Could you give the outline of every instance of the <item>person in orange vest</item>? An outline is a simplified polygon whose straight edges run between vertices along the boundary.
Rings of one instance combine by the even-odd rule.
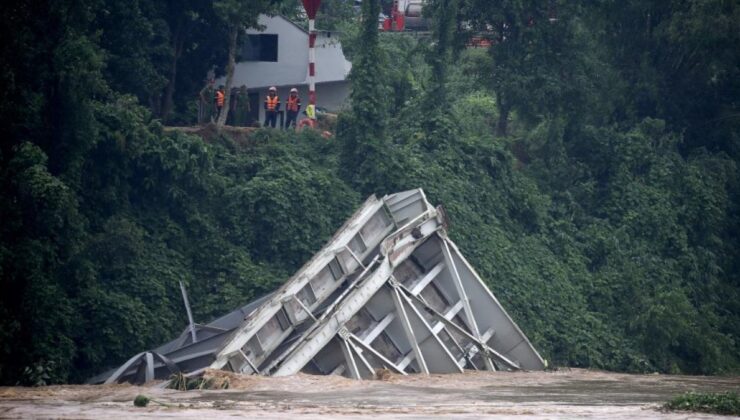
[[[223,109],[224,105],[225,98],[224,87],[223,85],[220,85],[218,90],[215,93],[215,97],[216,113],[215,120],[217,121]]]
[[[264,105],[265,113],[265,121],[264,126],[266,127],[270,126],[275,129],[277,118],[277,114],[279,110],[280,106],[280,101],[277,95],[277,90],[274,86],[269,88],[269,92],[265,99]]]
[[[292,88],[290,91],[290,94],[287,100],[286,105],[287,116],[284,128],[288,129],[292,123],[295,129],[297,122],[297,115],[300,110],[301,106],[301,101],[296,88]]]

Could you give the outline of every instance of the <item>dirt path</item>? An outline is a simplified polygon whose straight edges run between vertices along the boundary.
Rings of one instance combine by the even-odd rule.
[[[152,387],[138,387],[125,385],[105,386],[57,386],[38,388],[0,388],[0,418],[81,418],[85,419],[151,417],[185,419],[259,418],[272,419],[296,418],[309,419],[341,418],[404,419],[426,418],[433,415],[462,419],[527,417],[565,419],[580,417],[630,419],[637,418],[698,419],[715,417],[708,415],[668,414],[657,411],[658,405],[674,395],[691,390],[700,391],[740,390],[740,377],[703,377],[656,375],[628,375],[574,369],[556,372],[477,372],[455,375],[392,377],[386,381],[355,381],[339,377],[324,377],[303,375],[281,378],[271,378],[229,375],[231,389],[181,392]],[[134,407],[132,401],[140,393],[173,406],[165,407],[152,404],[145,408]]]

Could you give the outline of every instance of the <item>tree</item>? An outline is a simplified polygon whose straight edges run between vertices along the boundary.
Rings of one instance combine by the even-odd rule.
[[[736,134],[740,128],[740,108],[737,99],[740,94],[740,51],[733,47],[740,42],[740,4],[735,1],[716,0],[700,1],[608,1],[601,3],[595,14],[606,17],[603,44],[609,48],[614,67],[626,85],[620,96],[624,97],[625,115],[633,114],[636,119],[655,117],[664,119],[674,131],[687,130],[682,148],[685,153],[697,147],[706,146],[713,150],[722,150],[736,157],[740,155]]]
[[[222,23],[221,19],[216,16],[211,3],[195,0],[168,0],[165,7],[160,7],[168,26],[171,54],[166,73],[167,83],[161,92],[160,107],[154,111],[165,123],[171,123],[175,118],[183,123],[188,122],[182,113],[186,112],[188,102],[192,100],[194,93],[203,87],[204,77],[213,66],[213,62],[224,62],[227,57],[227,46],[222,42],[227,36],[227,30]]]
[[[233,79],[239,34],[247,28],[257,27],[259,15],[268,12],[271,6],[275,4],[278,0],[251,0],[247,1],[237,0],[216,0],[213,6],[217,14],[228,27],[228,59],[226,67],[225,98],[223,109],[216,123],[218,127],[223,127],[228,117],[230,98],[230,93]]]
[[[426,3],[424,13],[432,19],[433,36],[436,41],[428,52],[427,57],[431,70],[431,76],[421,110],[427,117],[422,125],[428,137],[428,144],[433,147],[453,135],[454,125],[449,116],[450,99],[447,90],[449,65],[453,56],[452,52],[454,41],[454,31],[456,27],[458,6],[458,0],[436,0]]]
[[[552,1],[549,6],[544,2],[531,0],[523,1],[516,0],[495,2],[472,0],[466,10],[468,20],[476,31],[493,32],[494,39],[490,50],[493,61],[493,68],[480,70],[495,93],[499,115],[496,132],[500,136],[505,136],[509,133],[508,124],[512,111],[517,111],[520,118],[531,122],[560,115],[575,117],[589,114],[582,111],[592,109],[595,86],[600,75],[599,58],[581,19],[583,6],[570,2]],[[554,9],[558,12],[557,16],[552,15]]]
[[[386,133],[389,100],[390,94],[385,83],[383,65],[385,58],[379,47],[377,17],[380,12],[380,4],[378,0],[363,1],[361,8],[361,28],[352,69],[349,78],[352,83],[350,98],[352,105],[351,111],[342,115],[337,128],[337,137],[342,143],[342,158],[346,177],[361,191],[369,193],[374,189],[372,185],[382,184],[389,171],[388,166],[391,161]]]
[[[452,59],[453,38],[456,24],[458,5],[458,0],[436,0],[426,3],[424,13],[431,18],[435,42],[430,50],[427,58],[430,64],[431,70],[430,86],[427,93],[429,97],[425,103],[431,107],[429,111],[433,112],[435,108],[441,108],[446,106],[448,102],[447,91],[446,91],[448,67]]]

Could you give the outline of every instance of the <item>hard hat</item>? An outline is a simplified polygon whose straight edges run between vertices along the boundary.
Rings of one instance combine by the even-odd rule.
[[[271,86],[269,89],[269,91],[275,91],[277,90],[275,86]]]
[[[292,93],[296,93],[298,92],[297,88],[291,88],[290,92]]]

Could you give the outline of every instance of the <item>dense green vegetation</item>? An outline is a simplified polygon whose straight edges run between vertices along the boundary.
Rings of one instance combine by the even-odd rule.
[[[0,384],[76,382],[182,331],[186,321],[176,282],[186,281],[197,321],[206,321],[278,286],[316,250],[366,196],[423,186],[432,202],[445,204],[452,221],[450,234],[550,364],[643,372],[730,373],[740,370],[740,168],[740,32],[740,5],[729,0],[565,2],[454,0],[430,0],[431,36],[375,34],[376,1],[363,1],[364,25],[339,1],[328,2],[321,14],[344,32],[344,48],[353,61],[353,107],[339,117],[335,139],[327,141],[314,132],[288,133],[259,129],[247,146],[223,136],[209,140],[163,130],[163,124],[194,122],[193,103],[208,67],[226,65],[230,31],[211,1],[81,0],[55,2],[12,0],[2,14],[0,57],[0,221]],[[294,11],[295,1],[260,1],[262,10]],[[492,39],[490,48],[465,48],[470,34]]]
[[[664,404],[663,408],[672,411],[682,411],[701,412],[728,415],[740,415],[740,395],[734,392],[716,393],[698,393],[690,392],[673,398]]]

